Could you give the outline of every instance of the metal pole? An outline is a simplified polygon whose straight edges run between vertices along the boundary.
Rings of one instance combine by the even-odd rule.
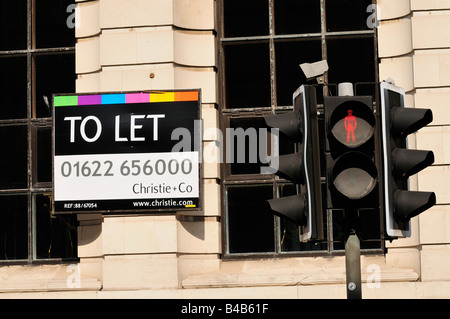
[[[362,299],[361,284],[361,277],[360,254],[360,242],[358,237],[355,232],[351,232],[349,236],[345,245],[346,276],[347,299]]]

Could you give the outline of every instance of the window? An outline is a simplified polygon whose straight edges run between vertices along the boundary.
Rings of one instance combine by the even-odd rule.
[[[76,215],[56,216],[52,214],[52,121],[51,98],[54,93],[75,92],[75,35],[72,21],[74,0],[18,0],[0,2],[0,95],[2,99],[0,106],[0,194],[0,262],[34,262],[38,260],[60,259],[72,259],[77,257]]]
[[[342,223],[343,211],[327,211],[324,215],[324,229],[327,239],[320,243],[299,243],[298,227],[289,222],[265,212],[266,199],[293,194],[294,188],[292,184],[272,174],[261,174],[261,168],[268,166],[263,154],[275,154],[277,148],[281,154],[293,151],[293,144],[280,138],[273,141],[267,131],[258,129],[264,126],[262,116],[292,110],[292,94],[300,85],[308,83],[298,64],[316,62],[324,59],[328,60],[329,70],[323,78],[331,86],[323,93],[336,95],[336,88],[331,85],[343,82],[364,83],[377,81],[376,33],[372,25],[372,0],[220,0],[219,5],[220,31],[221,127],[222,131],[229,130],[234,134],[226,134],[227,159],[222,166],[222,177],[224,229],[224,253],[226,257],[241,256],[323,254],[341,253],[344,249]],[[379,212],[368,212],[360,218],[364,240],[361,244],[362,249],[381,250],[379,222]],[[365,92],[359,94],[376,94],[369,85]],[[322,103],[322,90],[318,90],[318,104]],[[323,128],[323,115],[318,117]],[[259,156],[252,156],[250,152],[256,152]],[[238,143],[245,143],[244,147]]]

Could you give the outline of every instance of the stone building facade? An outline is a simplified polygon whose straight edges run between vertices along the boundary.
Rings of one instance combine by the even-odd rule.
[[[231,232],[227,227],[228,190],[225,184],[227,169],[219,162],[203,164],[203,210],[132,215],[77,214],[77,261],[34,264],[0,264],[0,297],[131,298],[345,298],[345,263],[343,254],[302,254],[284,256],[276,251],[267,256],[247,254],[233,254],[228,240]],[[449,168],[450,110],[450,0],[377,0],[376,7],[378,21],[372,32],[376,40],[376,75],[379,81],[391,78],[406,91],[408,107],[431,108],[434,116],[433,123],[410,137],[409,145],[418,149],[433,149],[436,163],[410,179],[411,189],[432,190],[436,193],[437,205],[412,220],[412,237],[383,244],[375,253],[362,253],[363,298],[450,298],[450,219]],[[224,88],[225,68],[224,57],[231,59],[225,45],[230,39],[223,35],[223,0],[78,0],[75,53],[76,93],[111,92],[186,89],[200,88],[202,93],[203,143],[205,149],[216,149],[219,141],[216,128],[221,128],[234,111],[223,107],[228,94]],[[273,41],[261,36],[260,41]],[[364,22],[372,11],[364,14]],[[277,104],[272,96],[271,105]]]

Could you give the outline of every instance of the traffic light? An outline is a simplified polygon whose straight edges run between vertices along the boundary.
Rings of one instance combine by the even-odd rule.
[[[434,160],[434,153],[430,151],[407,149],[407,136],[432,122],[433,117],[430,109],[405,108],[405,93],[403,89],[384,81],[380,85],[380,106],[382,146],[382,158],[384,169],[382,180],[383,186],[384,212],[387,235],[393,237],[409,237],[411,233],[410,219],[436,204],[436,198],[434,192],[409,191],[408,178],[432,164]]]
[[[275,174],[294,183],[296,187],[297,194],[276,199],[268,200],[269,208],[271,213],[288,219],[296,223],[300,228],[300,241],[323,240],[322,209],[322,201],[320,185],[320,158],[316,94],[315,87],[307,85],[302,85],[293,93],[294,110],[283,114],[267,116],[264,118],[268,127],[276,128],[295,144],[295,153],[279,156],[274,162],[278,164],[277,170]]]
[[[372,96],[325,96],[324,101],[325,129],[327,166],[328,208],[333,209],[346,209],[377,208],[379,204],[377,195],[378,175],[378,170],[375,163],[375,132],[376,122],[373,107]]]

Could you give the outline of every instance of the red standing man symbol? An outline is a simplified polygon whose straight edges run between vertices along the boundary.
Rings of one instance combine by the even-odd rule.
[[[357,124],[356,117],[352,115],[352,110],[348,109],[348,114],[345,118],[344,124],[347,131],[347,142],[350,142],[350,136],[352,140],[354,143],[355,141],[355,133],[354,133],[357,126]]]

